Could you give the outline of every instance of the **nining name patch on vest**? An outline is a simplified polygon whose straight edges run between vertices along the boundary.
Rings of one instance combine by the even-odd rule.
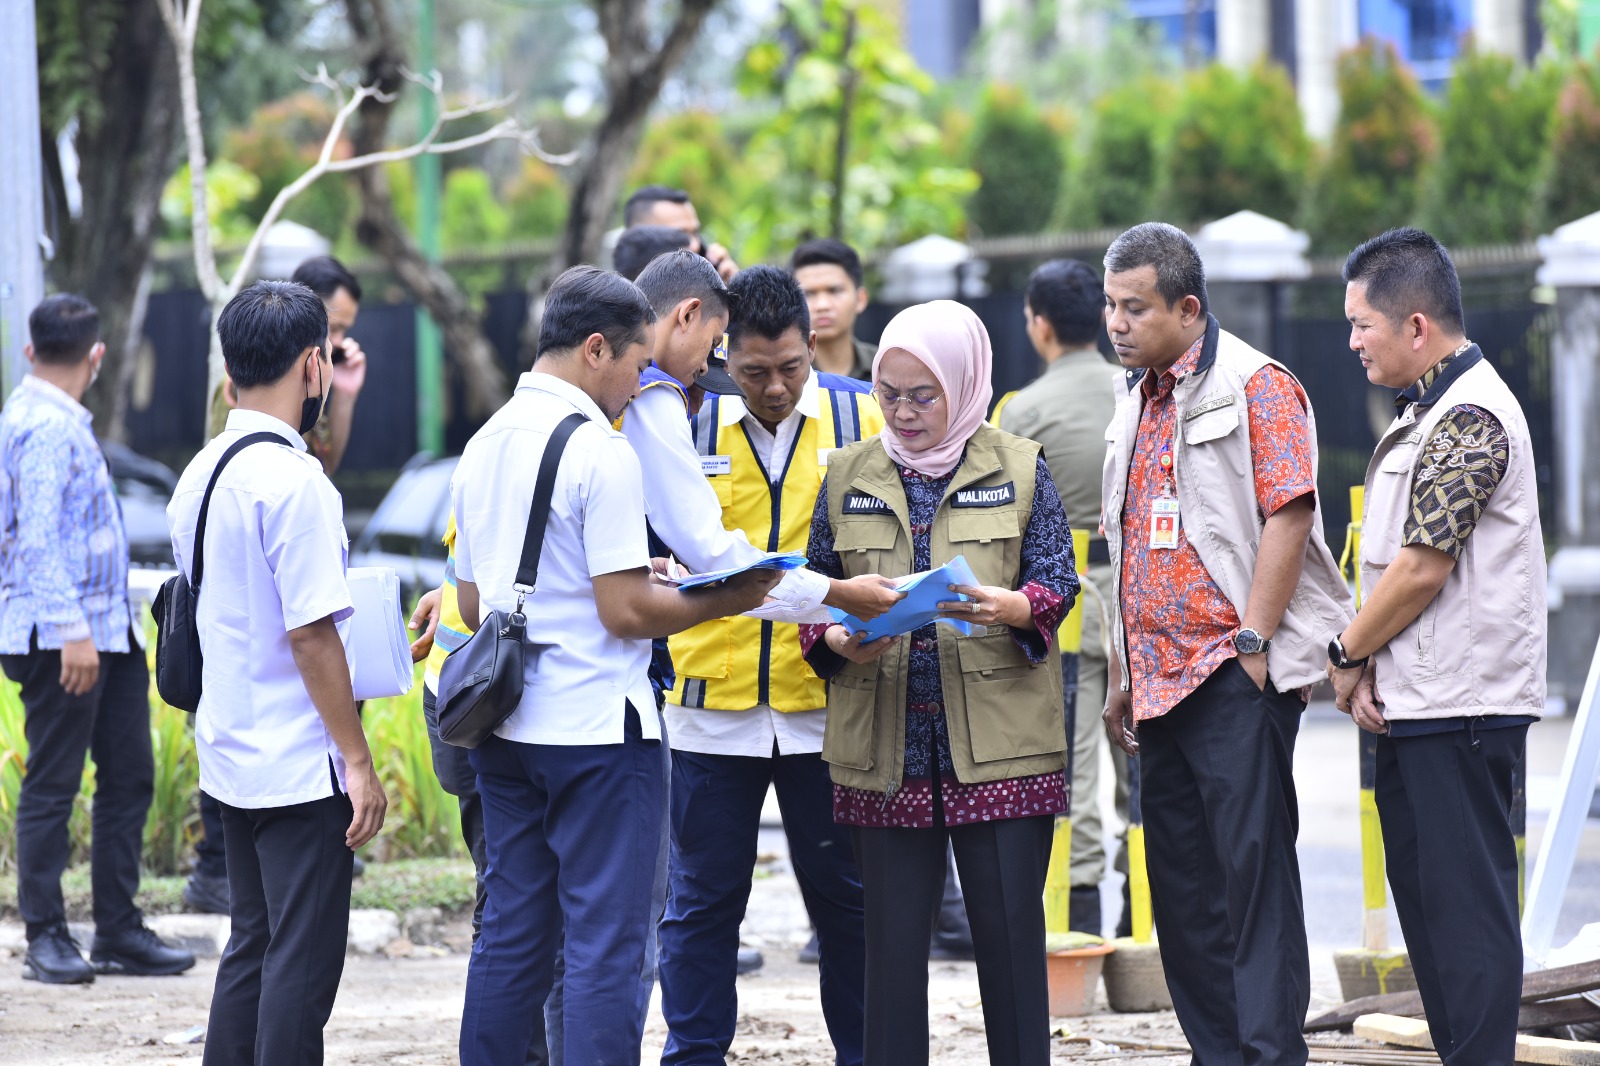
[[[892,514],[893,510],[890,504],[886,501],[870,495],[854,491],[846,492],[841,509],[843,514]]]
[[[994,507],[1014,503],[1016,499],[1016,491],[1014,482],[1008,482],[998,486],[978,487],[959,490],[952,501],[952,507],[961,508]]]

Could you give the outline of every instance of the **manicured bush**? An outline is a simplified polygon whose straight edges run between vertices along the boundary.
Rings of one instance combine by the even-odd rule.
[[[1186,81],[1166,159],[1164,188],[1158,198],[1163,216],[1179,224],[1210,221],[1246,208],[1282,221],[1295,218],[1311,150],[1294,89],[1283,68],[1263,64],[1243,73],[1216,64],[1191,74]]]
[[[1379,232],[1414,220],[1423,170],[1435,152],[1438,134],[1430,105],[1417,80],[1389,42],[1369,38],[1340,57],[1338,73],[1340,112],[1327,152],[1307,190],[1300,223],[1312,238],[1314,253],[1338,255]]]
[[[1554,119],[1548,165],[1541,192],[1539,230],[1544,232],[1600,210],[1600,68],[1593,61],[1574,64],[1559,98]]]
[[[1036,232],[1047,227],[1061,192],[1066,169],[1065,140],[1059,127],[1053,124],[1015,87],[995,83],[984,93],[967,153],[968,166],[979,175],[982,183],[967,204],[969,221],[979,236],[1000,236]]]
[[[1532,235],[1533,205],[1547,146],[1560,74],[1552,64],[1520,72],[1510,57],[1470,49],[1457,63],[1447,91],[1441,123],[1441,149],[1427,179],[1420,212],[1421,224],[1447,245],[1464,246],[1500,244],[1524,240]]]
[[[565,224],[569,205],[569,191],[554,167],[540,159],[530,156],[523,160],[518,172],[506,188],[505,203],[509,216],[509,236],[517,240],[559,236]]]
[[[1062,219],[1065,229],[1129,226],[1153,216],[1163,154],[1171,129],[1171,116],[1180,90],[1171,80],[1149,77],[1110,92],[1094,103],[1089,136],[1084,151],[1075,158],[1064,200]]]
[[[739,164],[739,155],[730,142],[721,117],[708,111],[692,110],[664,116],[650,123],[642,140],[629,175],[626,191],[648,184],[660,184],[683,189],[691,196],[703,226],[715,236],[738,209],[744,184]]]

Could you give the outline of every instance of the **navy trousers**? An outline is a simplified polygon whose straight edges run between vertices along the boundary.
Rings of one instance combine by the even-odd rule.
[[[482,801],[487,862],[485,911],[469,966],[460,1042],[462,1066],[523,1066],[534,1028],[533,1014],[550,994],[556,950],[564,943],[566,996],[563,1006],[563,1061],[588,1066],[627,1066],[640,1062],[642,1032],[637,1009],[638,987],[651,925],[651,891],[662,828],[663,765],[659,742],[643,740],[638,712],[629,704],[623,744],[583,746],[530,745],[491,737],[470,754]]]
[[[863,1061],[865,949],[862,890],[847,829],[832,822],[832,781],[819,753],[761,758],[674,751],[671,793],[672,828],[667,909],[659,931],[662,1010],[669,1029],[662,1064],[722,1065],[736,1031],[736,967],[740,924],[747,906],[757,850],[760,814],[769,783],[775,787],[796,878],[819,941],[821,1003],[839,1065],[855,1066]]]
[[[1475,721],[1470,727],[1437,734],[1378,739],[1375,790],[1387,859],[1388,878],[1435,1047],[1446,1066],[1508,1066],[1514,1059],[1523,963],[1518,906],[1518,866],[1510,814],[1513,771],[1524,750],[1527,726],[1480,729]]]
[[[1165,715],[1139,723],[1142,798],[1154,919],[1169,991],[1197,1066],[1299,1066],[1309,1055],[1301,1030],[1309,1000],[1309,962],[1297,852],[1298,808],[1292,772],[1294,746],[1304,705],[1297,695],[1259,689],[1236,659],[1229,659]]]

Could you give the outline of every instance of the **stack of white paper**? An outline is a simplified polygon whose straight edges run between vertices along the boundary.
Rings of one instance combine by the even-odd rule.
[[[346,648],[351,670],[355,699],[362,700],[403,695],[411,689],[414,676],[408,637],[402,617],[399,580],[394,569],[385,567],[358,567],[347,570],[347,583],[355,610],[346,634]]]

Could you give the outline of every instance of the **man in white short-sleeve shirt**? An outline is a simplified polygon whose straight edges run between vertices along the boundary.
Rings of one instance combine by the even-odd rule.
[[[207,1065],[322,1061],[322,1035],[342,975],[354,851],[380,829],[386,805],[357,713],[339,626],[353,611],[345,579],[346,545],[340,498],[301,438],[325,406],[331,374],[326,310],[312,291],[293,282],[257,282],[232,299],[217,320],[224,357],[239,400],[225,428],[186,468],[168,510],[176,562],[193,580],[197,554],[204,562],[196,614],[204,665],[196,725],[201,788],[221,803],[229,883],[232,934],[217,973],[204,1059]],[[194,544],[203,500],[213,483],[202,545]],[[235,449],[232,460],[217,474],[222,457]]]
[[[469,969],[460,1043],[463,1065],[523,1063],[536,1008],[549,994],[557,945],[564,947],[563,1062],[638,1063],[642,1033],[635,1002],[647,937],[653,934],[649,894],[662,832],[660,734],[647,672],[650,638],[758,606],[778,578],[773,571],[752,571],[714,588],[682,593],[652,581],[640,463],[625,439],[609,427],[637,393],[639,375],[650,363],[655,315],[637,287],[613,274],[578,266],[558,277],[546,297],[536,362],[506,405],[469,442],[453,480],[456,570],[462,619],[472,629],[489,610],[515,607],[514,583],[543,451],[557,425],[576,412],[589,420],[573,431],[557,468],[535,590],[526,603],[530,648],[521,703],[492,736],[470,752],[481,794],[488,865],[486,910]]]

